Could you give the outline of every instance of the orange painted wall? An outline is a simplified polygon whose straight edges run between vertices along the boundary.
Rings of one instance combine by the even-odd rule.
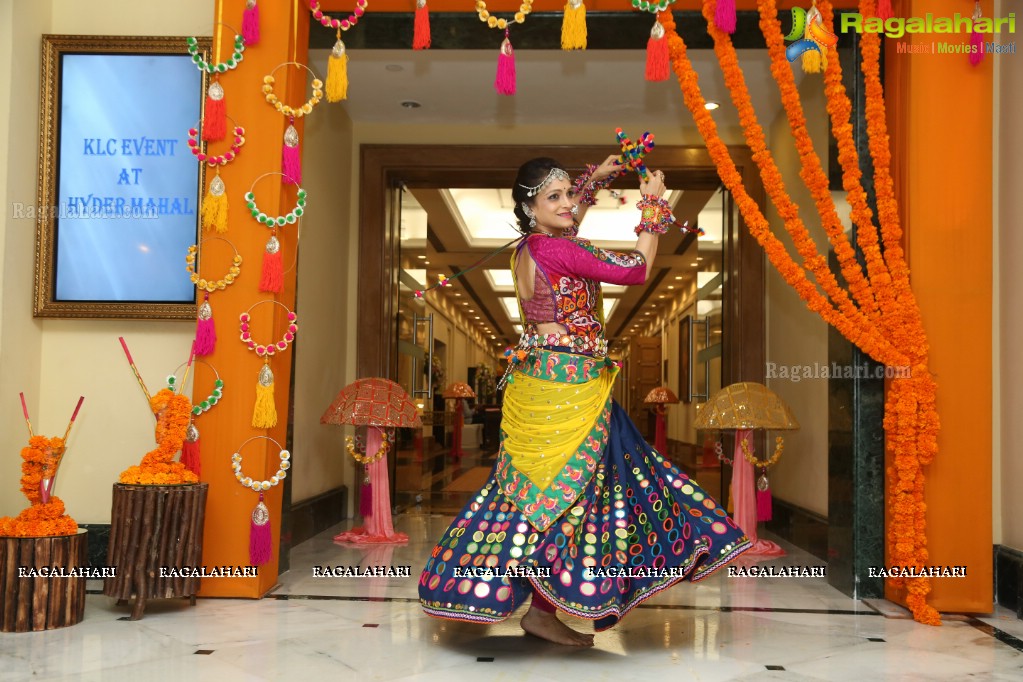
[[[978,67],[971,66],[966,55],[895,55],[894,41],[889,39],[886,90],[898,195],[904,226],[913,289],[919,303],[931,347],[931,370],[936,376],[941,427],[938,456],[926,472],[927,527],[931,565],[967,565],[967,578],[934,579],[930,603],[940,611],[989,612],[992,608],[992,331],[992,112],[993,60],[1000,57],[988,55]],[[945,16],[972,11],[973,3],[962,0],[914,0],[895,4],[898,16]],[[916,43],[944,40],[945,36],[918,35],[911,40]],[[904,602],[902,594],[889,588],[887,597]],[[981,2],[985,16],[991,16],[992,2]]]
[[[207,359],[225,381],[223,401],[196,421],[201,431],[202,479],[210,484],[206,513],[203,562],[207,567],[248,565],[250,516],[259,495],[235,481],[230,457],[250,436],[267,435],[285,446],[292,349],[274,357],[270,364],[275,377],[275,397],[279,425],[267,431],[251,427],[256,381],[263,362],[238,339],[238,315],[257,302],[273,298],[294,310],[296,270],[287,271],[281,295],[258,292],[262,257],[270,230],[250,217],[242,198],[261,174],[280,171],[282,139],[289,121],[266,102],[261,90],[264,76],[286,61],[306,62],[310,13],[297,2],[261,2],[261,42],[246,49],[241,66],[220,78],[226,94],[228,116],[245,128],[245,144],[236,160],[221,170],[230,202],[229,227],[226,237],[239,249],[244,260],[240,278],[227,289],[210,295],[218,332],[216,352]],[[201,596],[261,597],[277,583],[282,490],[279,484],[266,493],[266,504],[270,508],[274,547],[273,562],[260,568],[258,578],[209,578],[202,580]],[[270,215],[286,214],[295,205],[295,187],[283,187],[279,174],[260,179],[253,189],[260,209]],[[263,480],[273,475],[279,465],[279,447],[266,439],[253,440],[242,449],[244,474]],[[264,304],[252,309],[252,338],[263,343],[282,339],[286,325],[286,311],[278,305]],[[274,73],[276,94],[294,107],[308,99],[306,70],[284,66]],[[221,241],[207,241],[200,274],[217,279],[227,272],[231,253]],[[217,0],[214,19],[240,31],[245,0]],[[289,225],[279,231],[285,270],[293,264],[296,252],[295,225]],[[206,366],[198,364],[195,395],[205,395],[212,387],[214,376]],[[222,39],[222,59],[234,36],[229,28]],[[211,153],[221,153],[221,142],[209,146]],[[301,343],[301,317],[296,342]],[[301,135],[301,118],[295,123]]]

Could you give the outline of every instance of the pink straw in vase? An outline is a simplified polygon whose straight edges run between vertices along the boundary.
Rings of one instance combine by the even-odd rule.
[[[30,439],[35,436],[30,421],[29,414],[25,397],[23,392],[20,392],[19,394],[23,411],[24,418],[29,432]]]

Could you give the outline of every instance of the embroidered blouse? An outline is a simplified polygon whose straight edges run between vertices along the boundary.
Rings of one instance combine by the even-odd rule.
[[[603,337],[603,314],[599,282],[624,285],[643,284],[646,279],[646,260],[640,251],[620,252],[601,248],[593,245],[587,240],[576,237],[557,237],[539,233],[528,236],[518,248],[527,248],[536,265],[533,298],[521,301],[526,325],[547,322],[555,322],[564,326],[569,334],[595,340]]]

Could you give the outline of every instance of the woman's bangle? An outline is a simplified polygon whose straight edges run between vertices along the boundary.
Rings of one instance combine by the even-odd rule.
[[[614,173],[602,180],[592,181],[590,179],[598,166],[591,164],[587,164],[586,171],[577,178],[573,186],[580,203],[590,207],[597,203],[596,194],[610,185],[618,174]]]
[[[644,195],[636,205],[641,211],[641,216],[639,224],[635,229],[637,235],[641,232],[648,232],[654,234],[666,234],[672,225],[676,222],[667,201],[654,195]]]

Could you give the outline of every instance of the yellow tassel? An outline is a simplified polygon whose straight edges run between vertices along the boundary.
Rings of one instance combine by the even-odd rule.
[[[274,379],[273,374],[268,364],[264,364],[259,374],[256,389],[256,397],[252,421],[252,426],[261,429],[271,428],[277,425],[277,414],[274,399]]]
[[[822,52],[815,50],[808,50],[801,55],[801,59],[802,67],[805,73],[820,73],[822,70],[823,56]]]
[[[564,8],[561,42],[562,50],[585,49],[587,44],[586,9],[583,0],[569,0]]]
[[[201,217],[203,228],[207,230],[213,229],[220,234],[227,232],[228,228],[228,201],[225,186],[218,172],[211,182],[209,189],[204,198],[201,209]]]
[[[328,67],[326,83],[326,96],[328,102],[337,102],[347,98],[348,81],[347,68],[348,58],[344,44],[339,37],[328,60]]]

